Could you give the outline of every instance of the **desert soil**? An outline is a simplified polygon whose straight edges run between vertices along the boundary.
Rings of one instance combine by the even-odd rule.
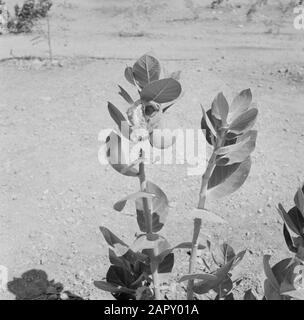
[[[282,223],[275,207],[280,201],[287,208],[292,207],[294,193],[303,181],[304,161],[304,30],[296,30],[293,26],[294,15],[290,1],[270,1],[266,6],[260,7],[248,18],[246,14],[251,6],[249,1],[228,1],[214,10],[209,7],[211,1],[169,1],[57,0],[51,10],[51,30],[54,56],[58,64],[48,68],[39,58],[47,58],[45,41],[33,47],[31,39],[38,33],[0,36],[0,236],[0,264],[8,267],[10,281],[31,269],[45,270],[49,278],[62,283],[64,288],[87,299],[111,299],[111,295],[95,288],[92,281],[104,278],[108,267],[107,246],[99,230],[99,225],[107,226],[125,241],[131,243],[137,228],[133,205],[128,205],[122,214],[113,210],[113,203],[138,188],[136,179],[121,176],[109,167],[100,165],[98,158],[100,129],[115,127],[107,111],[107,101],[111,101],[123,111],[128,107],[117,94],[117,84],[121,84],[135,95],[135,90],[124,80],[123,73],[126,64],[132,65],[143,53],[154,53],[169,71],[182,70],[183,98],[169,111],[173,127],[199,128],[201,113],[199,102],[208,107],[215,95],[221,91],[230,99],[242,89],[251,88],[255,102],[259,109],[259,117],[256,127],[259,133],[250,176],[242,188],[231,196],[215,202],[208,202],[208,208],[226,220],[227,224],[216,224],[205,220],[202,230],[201,243],[209,239],[216,244],[227,240],[236,250],[249,249],[240,267],[240,274],[244,276],[242,291],[251,286],[260,294],[264,277],[262,265],[263,254],[271,254],[273,263],[289,255],[282,234]],[[200,184],[200,176],[187,176],[186,166],[149,166],[147,175],[166,192],[172,206],[167,224],[162,232],[172,244],[191,240],[193,217],[191,212],[197,203]],[[185,252],[178,252],[173,279],[186,272],[188,257]],[[0,299],[14,299],[15,295],[8,291],[1,291]],[[12,8],[17,0],[7,0],[8,6]],[[12,59],[13,56],[33,59]]]

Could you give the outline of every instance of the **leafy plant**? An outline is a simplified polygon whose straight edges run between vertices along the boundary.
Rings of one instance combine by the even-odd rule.
[[[99,288],[112,293],[116,299],[160,299],[159,273],[166,273],[172,270],[174,262],[173,249],[165,238],[159,234],[166,221],[169,209],[167,196],[160,187],[146,179],[145,170],[145,157],[144,150],[140,148],[136,160],[127,164],[122,146],[124,138],[134,143],[149,140],[152,146],[159,148],[165,148],[164,144],[153,136],[153,130],[160,125],[164,112],[173,105],[172,101],[178,98],[181,92],[181,84],[172,76],[160,80],[161,69],[159,61],[150,55],[144,55],[131,67],[125,68],[125,76],[128,82],[135,86],[140,97],[135,101],[125,89],[119,86],[119,93],[130,106],[124,116],[112,103],[108,102],[108,109],[111,116],[118,126],[120,133],[112,132],[107,139],[106,155],[112,167],[121,174],[131,177],[138,177],[140,190],[122,199],[114,204],[114,209],[121,212],[128,201],[135,201],[137,221],[141,233],[136,238],[132,245],[127,245],[105,227],[101,227],[101,231],[105,239],[110,246],[109,255],[111,265],[107,273],[106,281],[98,281],[94,284]]]
[[[219,93],[212,102],[211,108],[206,111],[201,105],[203,114],[201,122],[201,129],[204,131],[207,141],[212,148],[212,152],[205,171],[203,175],[199,197],[198,208],[202,210],[202,215],[206,214],[205,205],[207,199],[217,200],[234,192],[242,186],[249,174],[251,166],[251,160],[250,155],[253,151],[255,147],[257,135],[257,131],[252,129],[255,123],[258,113],[258,109],[252,106],[252,94],[250,88],[239,93],[233,100],[230,107],[223,93]],[[196,246],[200,227],[194,226],[194,233],[191,257],[190,260],[189,275],[194,272],[196,261]],[[193,299],[193,280],[188,281],[188,299]],[[202,225],[201,219],[195,222],[195,225]]]
[[[291,258],[287,258],[277,263],[272,268],[269,263],[271,257],[268,255],[264,255],[264,270],[266,277],[264,284],[264,289],[265,299],[270,300],[289,300],[293,299],[298,300],[304,300],[304,248],[304,186],[297,190],[294,198],[295,206],[287,212],[280,203],[278,207],[278,211],[284,223],[283,226],[283,233],[288,249],[295,255]]]
[[[207,272],[205,273],[184,275],[178,282],[191,281],[191,294],[204,295],[209,299],[212,299],[212,296],[208,296],[208,294],[213,293],[213,298],[216,300],[234,300],[233,290],[242,280],[238,278],[234,279],[232,277],[232,271],[242,260],[246,252],[246,250],[240,252],[236,254],[233,248],[228,244],[224,243],[217,248],[216,252],[211,252],[211,243],[207,240],[207,246],[211,255],[214,268],[204,258],[203,261]],[[198,280],[197,283],[193,281]]]

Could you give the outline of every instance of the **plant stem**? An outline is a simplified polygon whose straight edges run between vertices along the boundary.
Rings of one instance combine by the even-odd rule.
[[[157,254],[158,253],[154,250],[156,249],[151,249],[151,253],[150,257],[151,261],[150,267],[151,267],[153,283],[154,287],[155,295],[155,299],[157,300],[161,300],[160,290],[159,285],[158,269],[158,265],[153,259]],[[146,225],[147,233],[146,231],[147,237],[147,239],[153,241],[152,217],[152,209],[150,213],[148,199],[146,198],[142,198],[143,200],[143,209],[145,217]],[[142,192],[146,192],[146,183],[145,168],[144,163],[142,160],[139,164],[139,173],[140,189]],[[140,152],[140,157],[144,159],[144,153],[142,149]]]
[[[142,198],[143,202],[143,209],[145,217],[147,232],[147,237],[149,238],[152,233],[152,217],[150,213],[148,199],[146,198]],[[139,166],[139,175],[140,185],[140,189],[142,192],[146,192],[146,180],[144,163],[140,161]],[[141,153],[143,153],[142,150]]]
[[[216,154],[213,152],[208,162],[208,164],[205,172],[202,177],[202,180],[200,192],[200,196],[198,206],[199,209],[203,209],[205,208],[206,196],[208,184],[208,182],[215,167],[215,164]]]
[[[190,260],[189,267],[189,274],[193,274],[195,267],[197,258],[198,240],[202,222],[202,220],[198,218],[194,218],[194,227],[192,243],[192,247]],[[187,292],[187,299],[189,300],[193,300],[193,290],[194,280],[190,280],[188,281]]]
[[[51,62],[52,64],[53,62],[53,56],[52,49],[51,36],[50,23],[49,19],[49,15],[47,14],[46,18],[47,22],[47,38],[49,50],[49,58]]]
[[[209,180],[216,165],[216,156],[217,156],[216,152],[219,148],[223,146],[225,142],[225,128],[217,136],[215,145],[211,156],[208,163],[206,170],[202,177],[202,182],[199,197],[198,209],[204,209],[205,207],[206,197],[208,185]],[[198,218],[195,218],[194,223],[194,230],[192,243],[192,247],[189,265],[189,274],[192,274],[195,268],[197,257],[198,238],[202,222],[202,220]],[[194,281],[189,279],[187,289],[187,300],[193,300],[193,289]]]

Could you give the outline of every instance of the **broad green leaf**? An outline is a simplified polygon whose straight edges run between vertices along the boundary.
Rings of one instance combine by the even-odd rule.
[[[150,83],[146,86],[143,89],[140,93],[141,99],[145,101],[154,101],[158,103],[166,103],[174,100],[177,99],[181,92],[181,86],[179,82],[171,78],[167,78],[165,79],[157,80]]]
[[[149,55],[144,55],[134,64],[133,69],[133,73],[134,77],[142,89],[144,87],[151,82],[159,79],[161,69],[159,61],[155,58]]]
[[[249,131],[252,133],[246,139],[234,145],[233,145],[225,147],[222,148],[227,148],[229,152],[222,156],[217,158],[216,163],[219,166],[224,166],[242,162],[252,153],[255,148],[256,143],[257,131]],[[229,151],[229,147],[232,151]],[[223,149],[220,151],[223,152]]]
[[[157,269],[159,273],[166,273],[171,272],[172,269],[174,264],[174,255],[172,252],[174,248],[171,248],[171,247],[169,243],[165,238],[160,236],[157,241],[155,241],[154,251],[151,251],[151,249],[144,249],[143,252],[144,253],[149,256],[152,265],[148,268],[147,272],[150,274]]]
[[[233,288],[233,283],[230,277],[227,275],[223,281],[222,281],[218,287],[214,288],[214,290],[218,295],[220,299],[226,296]]]
[[[192,242],[185,242],[181,243],[175,247],[173,248],[176,249],[191,249],[192,247]],[[201,244],[198,244],[198,250],[202,250],[206,248],[207,247]]]
[[[114,121],[115,121],[119,128],[121,128],[122,122],[127,121],[125,117],[120,111],[119,109],[114,106],[111,102],[108,102],[108,110],[110,114],[110,115]]]
[[[216,279],[204,281],[194,284],[193,291],[198,294],[203,294],[208,292],[213,289],[216,289],[226,278],[233,265],[234,259],[232,259],[232,260],[219,269],[214,273],[212,274],[216,276]]]
[[[268,279],[267,278],[264,282],[264,293],[266,300],[284,300],[284,299],[280,294],[277,289],[274,288],[270,280]]]
[[[229,261],[235,257],[236,255],[233,249],[229,244],[225,243],[224,243],[220,245],[218,250],[215,251],[215,255],[216,261],[218,265],[224,265]]]
[[[118,84],[119,90],[120,88],[119,95],[121,95],[123,99],[131,105],[135,104],[134,103],[134,101],[125,89],[119,85]]]
[[[128,289],[132,289],[136,289],[136,286],[133,288],[132,285],[137,279],[139,275],[133,274],[129,271],[123,268],[116,266],[111,265],[107,273],[106,278],[107,282],[110,283],[115,286],[121,287],[120,289],[124,288]],[[133,297],[133,292],[128,290],[122,289],[125,291],[118,292],[116,296],[116,292],[112,293],[116,299],[120,299],[119,294],[124,293],[131,293],[128,297],[129,299]],[[125,297],[125,295],[122,296]]]
[[[156,245],[154,254],[156,255],[156,259],[157,257],[160,261],[171,251],[169,251],[171,247],[170,243],[163,237],[161,235],[157,241],[156,240]]]
[[[240,115],[242,113],[248,110],[251,104],[252,100],[252,94],[250,89],[247,89],[242,91],[234,98],[230,107],[230,113],[228,117],[229,121],[234,119]]]
[[[253,294],[251,289],[250,289],[245,292],[243,300],[257,300],[256,296]]]
[[[119,212],[122,211],[125,206],[127,202],[127,201],[131,200],[135,200],[139,198],[144,198],[151,199],[155,196],[153,194],[144,192],[137,192],[127,196],[114,204],[114,209]]]
[[[218,155],[223,155],[235,152],[242,149],[244,145],[251,141],[254,142],[256,141],[257,135],[257,131],[255,130],[251,130],[236,138],[236,142],[237,143],[226,146],[220,148],[214,151]]]
[[[236,255],[234,259],[233,265],[232,266],[232,270],[241,262],[245,255],[247,251],[247,249],[246,249],[242,251],[237,254]]]
[[[213,116],[222,121],[222,123],[226,123],[227,118],[229,111],[229,106],[227,101],[223,93],[219,93],[216,97],[212,103],[212,107],[211,108]]]
[[[130,167],[130,164],[125,157],[123,152],[122,139],[119,135],[114,132],[113,132],[107,137],[106,141],[107,145],[107,158],[112,167],[118,172],[122,174],[127,176],[131,176],[135,177],[138,176],[138,171],[135,167]]]
[[[136,203],[137,222],[140,230],[143,232],[147,232],[147,226],[143,209],[143,205],[141,200],[137,200]],[[160,223],[160,219],[158,215],[154,212],[152,215],[152,231],[155,232],[159,232],[162,228],[164,224],[162,223]]]
[[[174,264],[174,254],[172,253],[170,253],[166,255],[165,256],[161,261],[158,266],[158,273],[170,273],[172,271]]]
[[[131,131],[131,129],[127,120],[123,114],[121,113],[119,109],[114,106],[111,102],[108,102],[108,110],[112,118],[118,126],[119,130],[122,132],[125,137],[129,139]]]
[[[208,182],[207,199],[217,199],[223,197],[232,193],[242,186],[248,176],[251,166],[251,160],[249,156],[246,160],[241,163],[236,163],[231,165],[225,166],[216,166]]]
[[[299,188],[296,193],[294,199],[294,201],[298,209],[301,213],[304,219],[304,216],[304,187],[303,188]]]
[[[127,81],[133,85],[136,85],[135,79],[133,74],[133,70],[132,67],[126,67],[125,70],[125,77]]]
[[[251,129],[255,123],[258,114],[258,110],[256,108],[252,108],[248,110],[239,115],[235,120],[233,120],[229,127],[229,131],[237,134],[245,132]]]
[[[280,286],[275,276],[269,263],[271,256],[269,255],[264,255],[263,259],[264,271],[264,272],[272,287],[277,292],[279,292],[280,288]]]
[[[179,283],[182,282],[192,280],[212,281],[216,281],[217,280],[217,276],[212,274],[202,273],[204,274],[188,274],[181,277],[178,281]]]
[[[294,253],[297,253],[297,249],[294,245],[292,238],[285,223],[284,224],[283,229],[283,233],[286,244],[289,250]]]
[[[156,232],[160,231],[164,224],[166,220],[169,210],[169,203],[167,197],[163,191],[159,187],[153,183],[147,180],[146,188],[146,192],[156,195],[152,200],[152,232]],[[144,232],[148,232],[146,225],[142,199],[137,199],[136,202],[137,220],[140,230]],[[149,210],[151,213],[151,208],[149,203]]]
[[[206,132],[204,132],[207,141],[211,146],[212,144],[212,138],[214,139],[214,143],[217,135],[216,130],[212,122],[211,109],[210,109],[206,112],[203,106],[201,104],[201,107],[203,114],[201,121],[201,129]]]
[[[295,267],[300,263],[294,258],[287,258],[282,260],[275,264],[272,268],[272,272],[276,279],[279,285],[280,286],[284,281],[288,281],[290,282],[294,280],[293,275],[294,275],[294,271]]]
[[[288,215],[290,216],[293,221],[293,222],[297,227],[300,233],[299,235],[302,236],[304,235],[304,218],[302,214],[299,209],[295,206],[288,211]]]
[[[280,294],[286,295],[287,294],[288,296],[288,293],[296,290],[297,289],[294,284],[290,281],[289,281],[288,277],[284,279],[280,285]]]
[[[280,286],[280,293],[284,295],[286,295],[293,298],[293,299],[300,300],[304,300],[303,275],[304,277],[303,271],[304,273],[303,265],[302,263],[294,261],[291,265],[290,263],[289,266],[287,270],[287,274],[282,282]]]
[[[277,208],[280,215],[287,226],[296,234],[300,236],[302,231],[301,228],[302,230],[301,226],[303,226],[303,218],[297,207],[292,208],[288,213],[285,210],[281,203],[279,203],[278,208]]]
[[[160,224],[161,223],[165,223],[168,214],[169,208],[169,202],[167,197],[165,193],[155,184],[149,181],[147,181],[146,186],[147,192],[154,194],[155,194],[155,196],[152,200],[152,204],[153,212],[155,212],[159,217]]]
[[[121,240],[114,234],[108,229],[105,227],[100,227],[100,231],[101,231],[104,237],[104,238],[109,245],[115,249],[115,254],[116,252],[119,256],[123,256],[129,249],[129,246],[126,244]]]
[[[123,256],[118,257],[114,250],[113,251],[110,247],[109,249],[109,259],[111,264],[114,265],[124,268],[130,271],[132,270],[131,267],[130,263],[125,257],[125,256],[127,253]]]

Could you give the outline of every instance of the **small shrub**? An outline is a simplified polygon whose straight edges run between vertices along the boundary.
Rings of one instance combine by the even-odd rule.
[[[294,254],[292,258],[287,258],[277,263],[271,268],[269,262],[271,257],[268,255],[264,255],[264,270],[266,277],[264,284],[264,289],[265,299],[270,300],[304,300],[304,186],[298,189],[294,198],[295,206],[287,212],[280,203],[278,207],[278,211],[284,223],[283,226],[283,233],[287,247]]]
[[[196,299],[212,291],[216,293],[215,299],[233,299],[232,289],[238,284],[231,277],[232,270],[244,257],[246,249],[237,254],[228,244],[224,243],[220,248],[220,254],[216,259],[213,253],[214,268],[205,263],[208,272],[201,274],[195,274],[196,267],[197,251],[207,248],[198,241],[202,218],[194,218],[194,229],[192,241],[171,246],[164,236],[159,234],[165,223],[169,212],[168,198],[160,187],[146,179],[144,149],[139,149],[135,160],[127,162],[122,147],[122,140],[126,139],[135,144],[148,140],[153,147],[163,149],[175,143],[173,138],[154,136],[155,131],[161,126],[166,111],[181,94],[181,86],[178,81],[181,72],[175,72],[164,79],[160,79],[161,67],[158,59],[144,54],[133,66],[125,68],[125,77],[138,91],[140,99],[134,100],[126,90],[119,86],[119,93],[130,106],[124,116],[112,103],[108,103],[109,113],[118,126],[120,132],[111,132],[106,140],[106,156],[111,166],[121,174],[139,179],[140,190],[122,199],[114,204],[114,210],[121,212],[128,201],[135,201],[137,223],[141,232],[130,246],[102,225],[100,230],[109,246],[109,258],[111,265],[106,276],[106,281],[96,281],[95,285],[102,290],[110,292],[117,299],[137,299],[141,300],[154,299],[162,299],[159,273],[171,273],[174,263],[174,249],[191,249],[188,274],[184,275],[178,282],[188,281],[187,296],[189,300]],[[254,151],[257,134],[252,128],[259,112],[251,104],[252,96],[249,88],[235,97],[230,106],[222,93],[218,94],[207,113],[202,107],[203,115],[200,128],[206,133],[206,139],[214,149],[202,178],[202,183],[197,212],[203,218],[208,212],[205,208],[206,198],[217,199],[230,194],[238,189],[245,181],[249,173],[251,165],[250,154]],[[247,297],[253,299],[253,294],[247,291]],[[220,219],[212,215],[212,219]],[[210,250],[210,243],[206,245]]]
[[[15,8],[15,16],[9,20],[8,25],[9,32],[14,33],[27,33],[31,32],[34,26],[36,21],[41,18],[45,18],[52,5],[52,0],[37,0],[39,1],[31,0],[25,0],[22,6],[16,5]]]
[[[122,199],[114,204],[114,210],[121,212],[128,201],[135,201],[137,221],[141,233],[137,236],[132,245],[128,245],[121,240],[108,229],[104,227],[99,228],[109,246],[109,258],[111,265],[106,276],[106,281],[96,281],[95,285],[100,289],[111,292],[116,299],[161,299],[159,273],[170,273],[174,264],[174,257],[173,250],[177,247],[172,247],[163,235],[158,234],[165,224],[169,209],[169,205],[167,197],[163,190],[157,185],[147,180],[145,172],[145,155],[143,149],[138,151],[137,159],[130,163],[123,162],[124,156],[122,147],[122,139],[127,139],[134,143],[139,143],[147,139],[152,146],[161,149],[165,147],[162,141],[153,137],[153,132],[161,123],[165,112],[181,94],[181,85],[176,79],[179,75],[178,71],[165,79],[160,79],[161,67],[157,59],[148,55],[144,55],[131,67],[125,68],[125,77],[137,90],[140,98],[135,101],[126,90],[119,86],[119,93],[130,106],[124,116],[110,101],[108,105],[109,113],[120,129],[121,133],[112,132],[108,137],[106,154],[112,167],[121,174],[131,177],[138,177],[140,190]]]

